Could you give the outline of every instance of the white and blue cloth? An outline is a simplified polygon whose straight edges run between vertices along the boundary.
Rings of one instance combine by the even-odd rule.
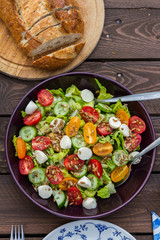
[[[152,219],[153,233],[153,239],[156,240],[160,240],[160,217],[156,214],[153,212],[152,213]]]

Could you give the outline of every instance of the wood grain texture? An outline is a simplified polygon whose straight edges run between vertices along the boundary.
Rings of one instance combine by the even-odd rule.
[[[122,7],[123,9],[130,8],[137,8],[135,9],[140,8],[160,8],[160,2],[156,0],[139,0],[141,1],[137,0],[131,0],[133,1],[127,0],[119,0],[121,1],[113,0],[104,0],[105,8],[115,8],[113,9],[117,8],[121,9]]]
[[[99,43],[97,47],[90,57],[90,58],[94,59],[98,58],[105,59],[125,59],[129,60],[134,59],[159,59],[160,55],[160,42],[159,38],[160,34],[160,24],[159,26],[160,18],[160,9],[105,9],[105,22],[102,35]]]
[[[0,19],[0,26],[1,30],[0,37],[0,69],[1,71],[10,75],[25,79],[35,80],[36,79],[43,79],[55,75],[69,71],[73,69],[84,61],[91,53],[97,44],[101,35],[104,23],[104,5],[103,0],[78,0],[79,4],[81,7],[81,14],[85,24],[84,33],[82,37],[78,42],[85,42],[85,45],[80,53],[70,64],[63,68],[56,71],[49,71],[36,68],[32,66],[32,59],[26,57],[23,53],[17,46],[14,40],[3,22]]]
[[[0,223],[1,221],[0,230],[0,234],[9,234],[10,228],[13,223],[17,225],[23,223],[24,227],[25,233],[30,235],[47,234],[54,229],[66,223],[72,221],[62,218],[60,218],[45,211],[40,208],[31,202],[19,189],[16,185],[11,176],[7,175],[0,175],[0,192],[3,192],[0,199]],[[145,232],[147,234],[152,234],[151,211],[153,211],[160,215],[160,203],[159,199],[160,191],[159,185],[160,179],[160,175],[152,174],[148,182],[138,196],[127,205],[121,209],[114,213],[101,219],[102,220],[110,222],[119,226],[123,228],[132,234],[136,234]]]

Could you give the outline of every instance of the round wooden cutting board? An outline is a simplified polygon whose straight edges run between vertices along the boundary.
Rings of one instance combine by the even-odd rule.
[[[1,19],[0,22],[0,30],[1,28],[0,35],[0,70],[4,73],[21,79],[22,80],[40,80],[59,74],[70,71],[79,65],[89,56],[96,46],[98,42],[101,35],[103,29],[105,13],[103,0],[78,0],[80,6],[82,6],[81,14],[85,24],[85,28],[83,38],[80,39],[79,42],[85,42],[85,46],[77,57],[70,64],[63,68],[57,71],[51,71],[39,69],[32,66],[32,59],[25,56],[21,50],[18,47],[11,34]]]

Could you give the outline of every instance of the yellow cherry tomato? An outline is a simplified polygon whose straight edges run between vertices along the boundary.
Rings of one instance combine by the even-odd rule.
[[[81,120],[79,119],[81,118],[76,117],[72,117],[68,124],[67,123],[66,130],[66,134],[68,137],[72,137],[76,135],[80,127]]]
[[[79,180],[73,177],[67,177],[65,178],[59,183],[59,187],[60,189],[66,191],[64,190],[68,190],[68,188],[75,187],[77,186],[78,181]]]
[[[124,109],[120,109],[116,112],[116,116],[121,122],[123,124],[129,125],[129,118],[126,112],[127,111],[122,110]]]
[[[94,145],[93,150],[94,154],[98,155],[99,156],[104,156],[109,154],[113,151],[113,147],[112,144],[111,144],[108,142],[104,143],[98,143]]]
[[[125,177],[129,170],[129,167],[126,165],[122,166],[119,166],[114,169],[111,173],[111,180],[114,182],[119,182],[120,181]]]
[[[96,142],[97,138],[97,133],[96,128],[93,123],[89,122],[88,122],[84,125],[83,129],[83,133],[85,142],[88,144],[94,144]]]
[[[21,159],[25,157],[26,153],[26,145],[23,139],[21,138],[17,138],[17,148],[18,158]]]

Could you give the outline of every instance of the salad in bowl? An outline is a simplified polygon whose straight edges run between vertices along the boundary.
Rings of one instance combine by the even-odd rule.
[[[28,180],[33,186],[38,195],[43,199],[53,198],[59,208],[66,208],[68,205],[81,206],[86,209],[95,209],[97,206],[97,198],[105,199],[116,193],[116,184],[121,182],[125,177],[129,170],[128,164],[140,149],[140,145],[142,138],[142,134],[146,129],[146,124],[139,116],[135,115],[132,116],[128,107],[119,100],[114,104],[97,103],[96,99],[92,91],[88,89],[79,90],[78,87],[73,84],[64,91],[60,88],[56,89],[48,89],[44,88],[39,91],[35,101],[29,100],[25,108],[21,113],[23,118],[24,126],[20,128],[18,135],[13,135],[13,142],[15,149],[15,154],[19,162],[19,170],[22,175],[28,175]],[[107,99],[113,97],[101,83],[98,79],[94,79],[100,89],[96,93],[98,99]]]

